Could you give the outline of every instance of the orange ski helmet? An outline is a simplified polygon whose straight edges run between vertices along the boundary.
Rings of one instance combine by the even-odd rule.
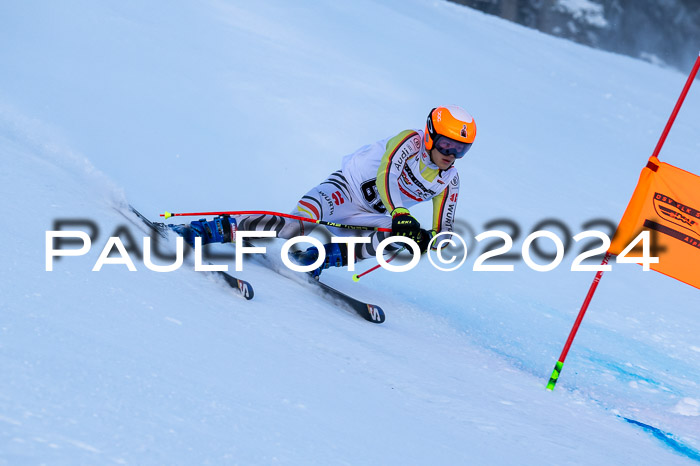
[[[426,151],[430,151],[434,147],[440,152],[446,155],[453,155],[457,158],[463,157],[470,148],[476,136],[476,125],[474,119],[470,114],[460,107],[452,105],[448,105],[432,109],[428,116],[424,138],[425,147]]]

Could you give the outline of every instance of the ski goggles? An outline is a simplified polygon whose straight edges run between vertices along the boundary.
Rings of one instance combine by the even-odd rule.
[[[469,150],[472,144],[470,143],[465,143],[458,141],[452,139],[442,135],[438,135],[435,139],[433,147],[437,149],[442,155],[454,155],[458,159],[463,157]]]

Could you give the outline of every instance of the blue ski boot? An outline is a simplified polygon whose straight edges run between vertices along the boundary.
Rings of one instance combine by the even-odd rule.
[[[237,223],[234,217],[221,215],[210,221],[202,219],[190,222],[190,224],[178,224],[180,225],[169,224],[168,227],[184,238],[185,242],[194,248],[194,237],[202,237],[202,245],[213,243],[220,243],[233,242],[235,239],[235,234],[237,227]]]
[[[322,271],[331,267],[343,267],[347,265],[347,244],[330,243],[324,245],[326,255],[325,260],[318,268],[308,273],[315,279],[318,280]],[[300,265],[311,265],[319,258],[319,252],[317,248],[312,246],[305,251],[295,252],[291,253],[293,260]]]

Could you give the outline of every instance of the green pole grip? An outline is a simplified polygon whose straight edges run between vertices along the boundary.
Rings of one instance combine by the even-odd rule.
[[[562,361],[558,361],[555,365],[554,369],[548,383],[546,388],[551,391],[553,390],[557,382],[560,375],[560,373],[563,367],[563,363]]]

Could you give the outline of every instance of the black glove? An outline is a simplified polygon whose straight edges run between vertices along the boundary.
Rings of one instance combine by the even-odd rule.
[[[422,254],[427,252],[429,244],[431,240],[437,233],[433,230],[428,231],[424,229],[420,229],[419,235],[416,241]]]
[[[417,242],[420,232],[420,224],[410,213],[406,208],[396,208],[392,213],[392,236],[405,236]]]

